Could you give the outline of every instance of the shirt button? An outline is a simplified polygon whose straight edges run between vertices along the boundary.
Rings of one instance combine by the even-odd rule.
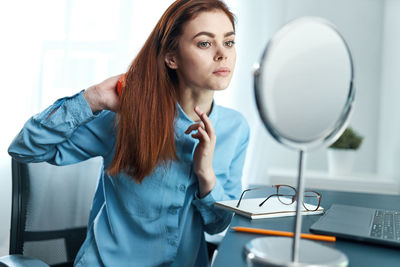
[[[185,192],[186,188],[186,186],[182,184],[179,186],[179,190],[182,192]]]
[[[172,240],[171,238],[168,242],[171,246],[176,246],[177,245],[176,241]]]
[[[169,207],[168,212],[173,215],[175,215],[177,212],[177,208],[173,207]]]

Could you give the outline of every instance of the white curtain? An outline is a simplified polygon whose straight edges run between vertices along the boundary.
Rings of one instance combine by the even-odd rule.
[[[0,109],[1,118],[0,169],[0,256],[8,253],[9,232],[11,208],[11,160],[7,153],[7,147],[29,117],[42,110],[60,97],[72,95],[93,84],[100,82],[110,76],[125,72],[130,63],[163,12],[172,1],[160,0],[155,1],[109,0],[40,0],[36,1],[23,0],[2,2],[0,9],[0,31],[2,38],[0,45],[0,66],[2,93]]]

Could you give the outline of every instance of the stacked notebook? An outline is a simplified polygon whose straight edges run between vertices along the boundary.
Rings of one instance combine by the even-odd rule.
[[[236,207],[238,200],[234,200],[220,201],[215,203],[215,207],[226,210],[235,212],[237,214],[253,219],[257,219],[278,217],[291,216],[295,216],[296,212],[296,201],[292,204],[288,205],[284,204],[278,200],[278,198],[272,197],[259,208],[259,204],[266,198],[256,198],[242,199],[239,208]],[[323,213],[324,209],[320,206],[316,211],[308,211],[301,205],[302,211],[302,215],[312,215],[319,214]]]

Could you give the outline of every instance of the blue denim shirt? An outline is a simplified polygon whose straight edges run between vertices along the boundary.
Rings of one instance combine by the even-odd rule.
[[[211,234],[221,232],[229,225],[232,215],[227,212],[213,208],[215,201],[239,198],[241,191],[241,178],[245,155],[249,139],[249,127],[244,118],[237,112],[214,104],[209,116],[215,129],[217,140],[214,155],[213,166],[217,179],[216,184],[212,191],[202,199],[198,199],[198,181],[193,169],[193,152],[198,141],[183,132],[194,122],[184,112],[179,105],[175,125],[176,152],[179,160],[158,167],[146,178],[140,185],[121,172],[117,177],[111,177],[105,170],[101,174],[90,213],[87,236],[75,260],[75,266],[208,266],[208,261],[204,235],[204,231]],[[115,113],[106,110],[94,115],[81,92],[71,97],[62,98],[42,112],[34,116],[28,121],[9,147],[9,154],[20,161],[29,162],[37,162],[46,161],[56,165],[63,165],[75,163],[97,156],[103,157],[103,170],[107,169],[113,158],[116,134]]]

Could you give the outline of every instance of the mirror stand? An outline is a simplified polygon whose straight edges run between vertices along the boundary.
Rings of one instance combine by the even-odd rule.
[[[253,239],[245,245],[245,250],[247,257],[248,266],[257,266],[261,265],[276,266],[348,266],[348,259],[343,253],[335,249],[310,240],[300,239],[302,219],[301,210],[301,203],[303,202],[304,192],[303,170],[305,165],[305,154],[303,150],[299,150],[299,154],[298,177],[296,202],[296,213],[294,231],[294,238],[286,237],[265,237]]]

